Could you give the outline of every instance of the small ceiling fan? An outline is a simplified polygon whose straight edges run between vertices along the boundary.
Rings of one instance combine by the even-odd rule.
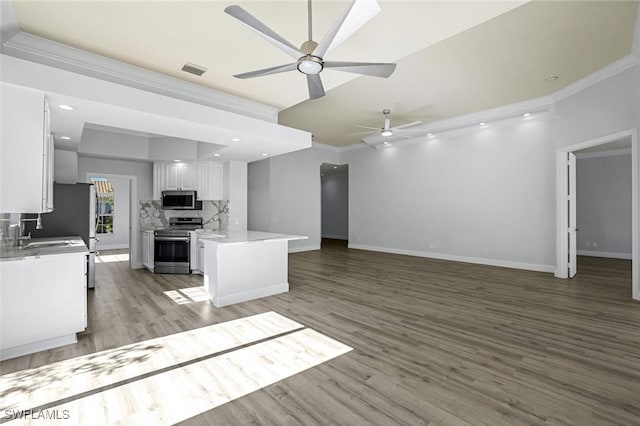
[[[306,75],[310,98],[315,99],[326,95],[319,74],[325,68],[365,75],[388,78],[394,71],[397,64],[389,63],[333,62],[325,61],[324,56],[344,41],[360,28],[381,10],[376,0],[354,0],[334,24],[319,43],[312,40],[312,13],[311,0],[308,0],[308,40],[303,43],[299,49],[261,22],[238,5],[234,5],[226,7],[224,11],[255,31],[262,37],[281,50],[296,59],[295,63],[288,64],[235,75],[236,78],[245,79],[296,70]]]
[[[421,123],[421,121],[417,121],[393,127],[390,127],[390,120],[389,116],[392,110],[388,109],[384,109],[382,112],[384,116],[384,124],[382,128],[370,127],[368,126],[356,125],[356,127],[367,129],[371,131],[355,133],[351,133],[350,135],[373,135],[377,133],[383,137],[389,137],[395,135],[405,136],[402,134],[409,134],[414,132],[407,128],[417,125]]]

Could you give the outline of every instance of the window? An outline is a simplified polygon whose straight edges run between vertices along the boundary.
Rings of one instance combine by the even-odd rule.
[[[112,185],[106,178],[98,177],[91,177],[91,180],[95,187],[96,191],[96,234],[113,234],[114,202],[114,190]]]

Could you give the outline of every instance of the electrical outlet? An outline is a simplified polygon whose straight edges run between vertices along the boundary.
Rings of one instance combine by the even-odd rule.
[[[585,247],[588,248],[589,248],[591,244],[589,243],[591,242],[585,241],[584,244]]]
[[[488,252],[488,247],[487,249],[486,247],[482,249],[482,253],[486,255],[487,253],[488,255],[489,250]]]
[[[592,245],[593,248],[597,248],[598,244],[597,242],[593,242]]]
[[[432,249],[436,248],[436,244],[432,242],[429,243],[429,248]]]

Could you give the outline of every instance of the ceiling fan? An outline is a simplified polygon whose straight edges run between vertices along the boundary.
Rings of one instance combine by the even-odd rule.
[[[312,13],[311,0],[308,0],[308,40],[303,43],[299,49],[239,6],[235,5],[226,7],[224,11],[255,31],[262,37],[281,50],[296,59],[295,63],[288,64],[235,75],[236,78],[245,79],[296,70],[306,75],[310,98],[314,99],[326,95],[319,74],[324,68],[366,75],[388,78],[394,71],[397,64],[389,63],[333,62],[325,61],[324,56],[344,41],[367,22],[381,10],[376,0],[354,0],[334,24],[319,43],[312,40]]]
[[[370,127],[368,126],[356,125],[356,127],[367,129],[371,131],[349,134],[352,135],[373,135],[377,133],[383,137],[389,137],[395,135],[405,136],[403,134],[413,133],[413,131],[407,128],[417,125],[421,123],[421,121],[417,121],[400,125],[394,127],[390,127],[390,120],[389,116],[392,110],[388,109],[384,109],[382,112],[384,116],[384,124],[382,128]]]

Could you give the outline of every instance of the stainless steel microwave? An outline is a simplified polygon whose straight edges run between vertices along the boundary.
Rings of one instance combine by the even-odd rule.
[[[198,209],[197,191],[193,190],[178,190],[176,191],[162,191],[161,196],[162,208],[168,210],[194,210]]]

